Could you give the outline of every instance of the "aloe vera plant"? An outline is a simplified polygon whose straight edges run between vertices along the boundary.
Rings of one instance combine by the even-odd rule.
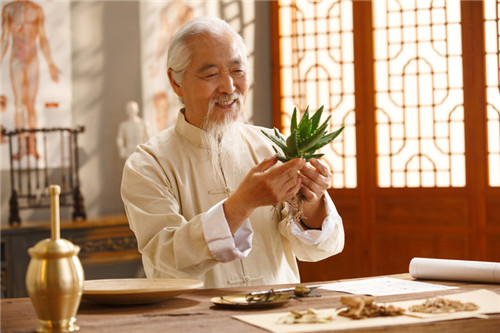
[[[324,106],[322,106],[309,118],[309,107],[307,107],[299,123],[297,121],[297,110],[295,107],[291,118],[290,135],[286,138],[274,127],[274,136],[262,131],[267,137],[281,149],[282,153],[273,145],[278,160],[285,162],[295,158],[304,158],[307,162],[312,158],[319,158],[324,155],[320,153],[316,153],[317,150],[323,147],[335,139],[343,130],[344,126],[329,134],[327,129],[330,116],[320,125],[320,120],[323,112]],[[302,221],[303,207],[305,197],[300,190],[296,195],[287,201],[290,206],[290,211],[292,218],[296,221]]]
[[[297,123],[297,109],[294,107],[290,128],[290,134],[287,139],[274,127],[274,136],[262,131],[267,137],[281,149],[282,155],[273,144],[273,148],[277,154],[276,156],[278,160],[285,162],[295,158],[304,158],[307,162],[312,158],[319,158],[325,155],[316,153],[316,151],[334,140],[343,130],[344,126],[331,133],[327,132],[328,122],[332,116],[330,116],[319,126],[324,106],[322,106],[309,118],[309,107],[307,107],[299,123]]]

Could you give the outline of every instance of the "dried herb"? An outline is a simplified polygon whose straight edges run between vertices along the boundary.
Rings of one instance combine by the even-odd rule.
[[[408,310],[413,312],[428,313],[437,314],[444,313],[448,313],[464,311],[474,311],[480,308],[479,306],[471,302],[463,303],[457,300],[451,300],[439,297],[434,299],[427,299],[423,304],[411,306]]]
[[[333,321],[333,315],[321,315],[313,309],[309,309],[305,311],[290,311],[288,315],[285,316],[278,319],[278,324],[314,324],[327,323]]]
[[[276,302],[288,299],[290,298],[290,295],[285,294],[281,293],[277,293],[272,289],[268,291],[268,292],[260,294],[250,294],[246,295],[246,301],[249,303],[263,303]]]
[[[340,311],[338,315],[351,318],[352,319],[361,319],[384,316],[396,316],[404,314],[404,309],[400,308],[397,308],[392,305],[384,306],[386,305],[379,305],[375,303],[375,297],[371,296],[343,296],[340,300],[342,304],[346,305],[347,309]]]

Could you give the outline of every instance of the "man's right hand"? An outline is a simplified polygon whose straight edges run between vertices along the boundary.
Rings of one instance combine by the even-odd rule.
[[[283,202],[293,197],[300,190],[301,180],[298,173],[305,163],[304,159],[294,159],[283,164],[272,168],[277,162],[277,158],[273,157],[263,161],[259,164],[251,169],[237,188],[228,198],[224,204],[224,212],[232,233],[236,231],[250,215],[255,208],[262,206],[268,206]]]

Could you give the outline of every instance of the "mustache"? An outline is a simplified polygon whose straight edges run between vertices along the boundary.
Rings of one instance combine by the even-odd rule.
[[[215,104],[221,102],[227,102],[231,101],[236,100],[240,106],[243,104],[243,97],[240,93],[236,92],[217,97],[211,99],[209,105],[211,110]]]

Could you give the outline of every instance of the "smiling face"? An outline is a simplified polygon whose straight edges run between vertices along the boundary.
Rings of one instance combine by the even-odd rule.
[[[171,71],[169,77],[176,94],[184,99],[185,107],[186,120],[193,125],[203,129],[208,114],[208,122],[222,123],[225,119],[236,119],[243,110],[243,104],[248,88],[248,76],[245,59],[234,37],[229,32],[221,35],[197,35],[188,40],[186,45],[191,54],[191,60],[184,73],[181,86],[172,81]],[[213,111],[208,113],[211,106]]]

